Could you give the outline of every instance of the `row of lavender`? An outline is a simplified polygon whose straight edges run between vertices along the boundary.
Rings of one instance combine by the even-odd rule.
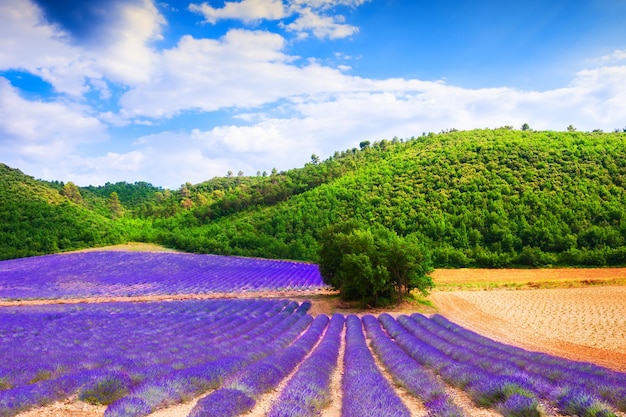
[[[298,262],[249,258],[162,252],[85,252],[81,253],[59,254],[0,261],[0,299],[71,298],[105,296],[128,296],[213,293],[274,290],[309,290],[325,288],[317,265]]]
[[[332,374],[343,366],[341,416],[407,416],[412,415],[380,370],[382,365],[398,384],[421,401],[430,416],[464,416],[466,412],[448,395],[447,384],[465,390],[477,406],[494,408],[505,416],[535,416],[554,413],[594,417],[615,416],[614,410],[626,411],[626,375],[589,364],[574,362],[497,343],[458,326],[440,316],[363,316],[321,315],[315,318],[305,314],[311,303],[299,304],[285,300],[209,300],[201,301],[138,303],[118,303],[2,308],[0,312],[0,416],[14,416],[20,411],[77,395],[83,401],[108,405],[105,417],[144,416],[163,408],[203,395],[189,416],[237,416],[253,408],[261,395],[285,383],[267,416],[273,417],[318,416],[329,403]],[[344,363],[338,363],[342,339],[345,343]]]
[[[182,402],[221,385],[227,378],[292,344],[313,320],[306,312],[311,303],[300,304],[283,300],[211,300],[205,301],[142,303],[118,303],[2,308],[0,312],[0,416],[11,416],[23,410],[77,395],[81,400],[108,405],[107,416],[141,416],[175,403]]]

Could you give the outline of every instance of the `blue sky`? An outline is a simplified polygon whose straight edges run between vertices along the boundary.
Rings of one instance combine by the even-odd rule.
[[[493,128],[528,123],[535,129],[565,130],[570,123],[581,130],[625,128],[626,122],[626,0],[567,1],[525,1],[281,0],[195,1],[109,0],[0,0],[0,161],[37,178],[95,185],[120,181],[146,181],[169,189],[242,170],[246,175],[300,167],[315,154],[324,159],[336,152],[357,146],[360,141],[412,136],[449,129]]]

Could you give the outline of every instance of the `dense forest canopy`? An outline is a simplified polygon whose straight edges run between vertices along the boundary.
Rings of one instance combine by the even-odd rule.
[[[402,237],[418,240],[428,247],[435,267],[582,265],[626,265],[626,133],[533,131],[504,128],[467,131],[451,131],[411,138],[361,142],[357,148],[339,152],[322,162],[315,154],[304,167],[283,172],[259,173],[255,176],[229,175],[197,184],[184,184],[177,190],[161,189],[146,183],[121,183],[95,187],[77,187],[81,199],[69,184],[40,182],[4,165],[0,171],[0,190],[2,194],[0,259],[131,240],[154,242],[193,252],[245,255],[317,261],[322,231],[332,225],[352,219],[368,228],[383,227]],[[117,210],[111,195],[117,193]]]

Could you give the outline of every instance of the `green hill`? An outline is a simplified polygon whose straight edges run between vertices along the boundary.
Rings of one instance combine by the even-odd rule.
[[[86,199],[79,205],[60,195],[61,183],[55,189],[4,166],[1,171],[2,203],[3,245],[20,255],[120,240],[141,239],[193,252],[231,254],[316,261],[320,234],[328,226],[353,219],[366,226],[380,225],[424,242],[431,250],[436,266],[457,266],[626,265],[626,133],[527,131],[504,129],[456,131],[407,139],[360,143],[361,147],[337,153],[323,162],[314,156],[303,168],[254,176],[231,175],[197,184],[184,184],[179,190],[164,190],[142,183],[80,188]],[[119,191],[126,212],[123,218],[114,221],[107,218],[102,203],[111,190]],[[67,234],[69,218],[73,223],[70,229],[92,234],[84,237]],[[12,219],[19,219],[31,232],[20,231]],[[32,230],[43,235],[34,240]]]
[[[220,218],[208,220],[200,215],[203,206],[192,208],[172,218],[155,222],[162,242],[190,251],[227,253],[315,260],[320,231],[329,225],[353,218],[367,225],[381,224],[403,235],[415,234],[432,248],[436,266],[580,265],[613,265],[626,263],[626,150],[624,133],[534,132],[497,129],[427,135],[402,142],[381,141],[359,151],[354,150],[324,162],[342,166],[341,175],[271,206],[257,206]]]
[[[0,259],[6,259],[51,253],[68,250],[119,243],[125,240],[120,223],[104,217],[72,201],[57,190],[18,171],[0,163]]]

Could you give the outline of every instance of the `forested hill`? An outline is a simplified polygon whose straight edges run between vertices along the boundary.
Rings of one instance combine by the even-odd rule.
[[[320,232],[328,226],[352,219],[366,226],[382,225],[402,235],[414,235],[432,250],[435,266],[593,265],[626,264],[626,133],[549,132],[520,131],[503,128],[492,130],[456,131],[401,140],[362,142],[359,148],[341,152],[324,161],[314,156],[304,167],[284,172],[260,173],[256,176],[232,175],[198,184],[184,184],[177,190],[161,190],[141,184],[146,194],[137,201],[138,193],[133,193],[133,204],[125,203],[122,217],[114,220],[99,216],[98,228],[112,227],[103,236],[116,236],[110,230],[121,231],[123,239],[144,239],[190,251],[310,260],[316,261]],[[66,199],[59,204],[47,205],[75,210],[103,207],[94,200],[72,205]],[[81,194],[105,197],[109,190],[81,188]],[[62,190],[59,184],[54,192],[72,195],[71,190]],[[2,169],[2,185],[7,171]]]
[[[622,133],[537,132],[496,129],[428,135],[404,141],[381,141],[344,154],[323,163],[338,163],[354,167],[334,179],[273,206],[261,206],[223,218],[207,221],[202,215],[202,207],[194,208],[174,218],[156,223],[162,231],[160,237],[165,242],[187,250],[315,260],[319,234],[326,226],[353,218],[365,225],[381,224],[403,235],[415,234],[432,248],[436,266],[487,266],[559,264],[574,265],[626,264],[626,135]]]
[[[95,246],[108,245],[124,241],[126,233],[120,224],[76,203],[44,183],[0,163],[0,260]]]

